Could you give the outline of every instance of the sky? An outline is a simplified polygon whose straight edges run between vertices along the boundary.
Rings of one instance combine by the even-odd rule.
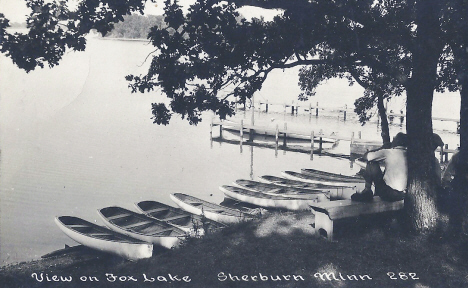
[[[26,18],[25,14],[26,15],[29,14],[29,9],[27,8],[24,0],[0,0],[0,13],[3,13],[7,19],[8,19],[12,22],[24,22]]]
[[[0,13],[2,13],[12,22],[25,22],[26,18],[30,11],[27,7],[24,0],[0,0]],[[240,14],[241,13],[247,18],[263,16],[266,20],[270,20],[276,15],[280,13],[278,10],[268,10],[255,7],[247,6],[239,9]],[[145,11],[145,14],[158,15],[163,15],[164,0],[156,0],[154,4],[148,0]],[[182,6],[187,7],[191,4],[195,2],[195,0],[181,0],[180,3]],[[70,3],[77,2],[73,0],[68,2]]]

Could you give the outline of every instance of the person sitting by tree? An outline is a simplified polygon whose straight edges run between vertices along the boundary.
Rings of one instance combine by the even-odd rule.
[[[366,185],[363,191],[353,194],[351,199],[357,201],[371,201],[374,195],[371,188],[374,183],[376,194],[386,201],[395,201],[402,200],[405,196],[407,184],[407,164],[406,157],[407,135],[400,132],[394,138],[391,144],[391,150],[384,146],[376,150],[370,151],[363,157],[368,161],[363,175],[366,180]],[[440,188],[441,185],[441,174],[440,165],[438,160],[435,156],[433,163],[434,167],[436,183]],[[432,146],[434,151],[440,146],[445,144],[437,133],[433,133],[432,138]],[[380,161],[384,161],[385,173],[380,170]]]
[[[463,222],[466,221],[467,216],[466,211],[467,211],[468,195],[465,188],[468,187],[468,163],[462,159],[460,151],[457,151],[452,157],[448,164],[446,169],[443,174],[442,181],[444,204],[443,210],[449,214],[449,232],[455,236],[462,234],[463,230]]]
[[[403,133],[398,133],[393,139],[391,149],[383,149],[366,153],[363,158],[367,161],[366,168],[363,175],[365,180],[366,180],[365,189],[352,195],[351,198],[354,201],[362,201],[367,202],[373,199],[374,194],[372,190],[372,183],[375,187],[375,194],[379,196],[386,201],[398,201],[404,199],[407,185],[407,159],[406,155],[407,135]],[[379,161],[383,161],[385,169],[384,174],[380,168]]]

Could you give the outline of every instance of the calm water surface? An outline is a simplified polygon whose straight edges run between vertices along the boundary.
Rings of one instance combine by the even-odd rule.
[[[311,162],[308,155],[281,151],[275,156],[274,150],[243,146],[241,154],[239,146],[225,143],[210,143],[209,126],[211,115],[205,115],[205,121],[195,128],[176,116],[169,126],[152,125],[150,103],[165,100],[159,93],[145,94],[131,94],[123,77],[131,73],[143,73],[147,63],[141,63],[152,48],[141,42],[122,42],[90,39],[87,51],[82,53],[68,53],[59,67],[26,73],[15,68],[8,59],[0,58],[0,96],[1,143],[0,222],[0,265],[34,259],[63,246],[76,244],[56,227],[53,220],[57,215],[71,215],[102,224],[95,210],[114,204],[133,210],[133,203],[143,200],[157,200],[171,205],[169,193],[181,192],[219,203],[224,199],[218,187],[240,178],[251,179],[267,174],[279,176],[282,170],[298,170],[308,167],[349,174],[356,173],[348,161],[324,157],[316,157]],[[285,115],[281,107],[268,114],[257,111],[254,116],[257,123],[274,127],[288,121],[289,127],[349,135],[360,130],[366,139],[380,139],[377,125],[361,126],[353,119],[344,122],[337,116],[310,118],[307,114],[296,116]],[[271,103],[285,98],[295,99],[297,92],[295,71],[275,73],[259,94],[257,100],[270,99]],[[318,91],[324,96],[313,99],[334,107],[346,105],[350,108],[359,90],[352,90],[349,97],[343,97],[343,91],[350,91],[346,84],[331,84]],[[448,127],[444,133],[456,146],[457,136]],[[252,114],[240,112],[235,119],[249,121]],[[401,131],[405,127],[392,126],[392,134]],[[346,151],[348,143],[341,143],[338,149]],[[277,83],[292,83],[287,85]]]

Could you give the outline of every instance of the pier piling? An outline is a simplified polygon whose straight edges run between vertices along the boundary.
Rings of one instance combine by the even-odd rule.
[[[243,120],[241,120],[240,129],[240,141],[241,145],[243,141],[243,125],[244,127],[243,123]]]
[[[284,129],[283,142],[283,147],[286,148],[287,146],[287,124],[285,121],[284,125]]]
[[[314,148],[314,132],[312,129],[311,134],[311,146],[310,159],[313,160]]]
[[[276,125],[275,140],[275,148],[276,152],[278,150],[279,134],[279,127],[277,123]]]
[[[444,154],[445,162],[448,162],[448,152],[445,152]],[[445,144],[445,150],[448,150],[448,144]]]

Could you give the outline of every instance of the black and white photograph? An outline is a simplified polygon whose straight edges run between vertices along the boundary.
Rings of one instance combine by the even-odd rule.
[[[0,0],[0,287],[160,287],[217,288],[375,287],[450,288],[468,287],[468,0]]]

